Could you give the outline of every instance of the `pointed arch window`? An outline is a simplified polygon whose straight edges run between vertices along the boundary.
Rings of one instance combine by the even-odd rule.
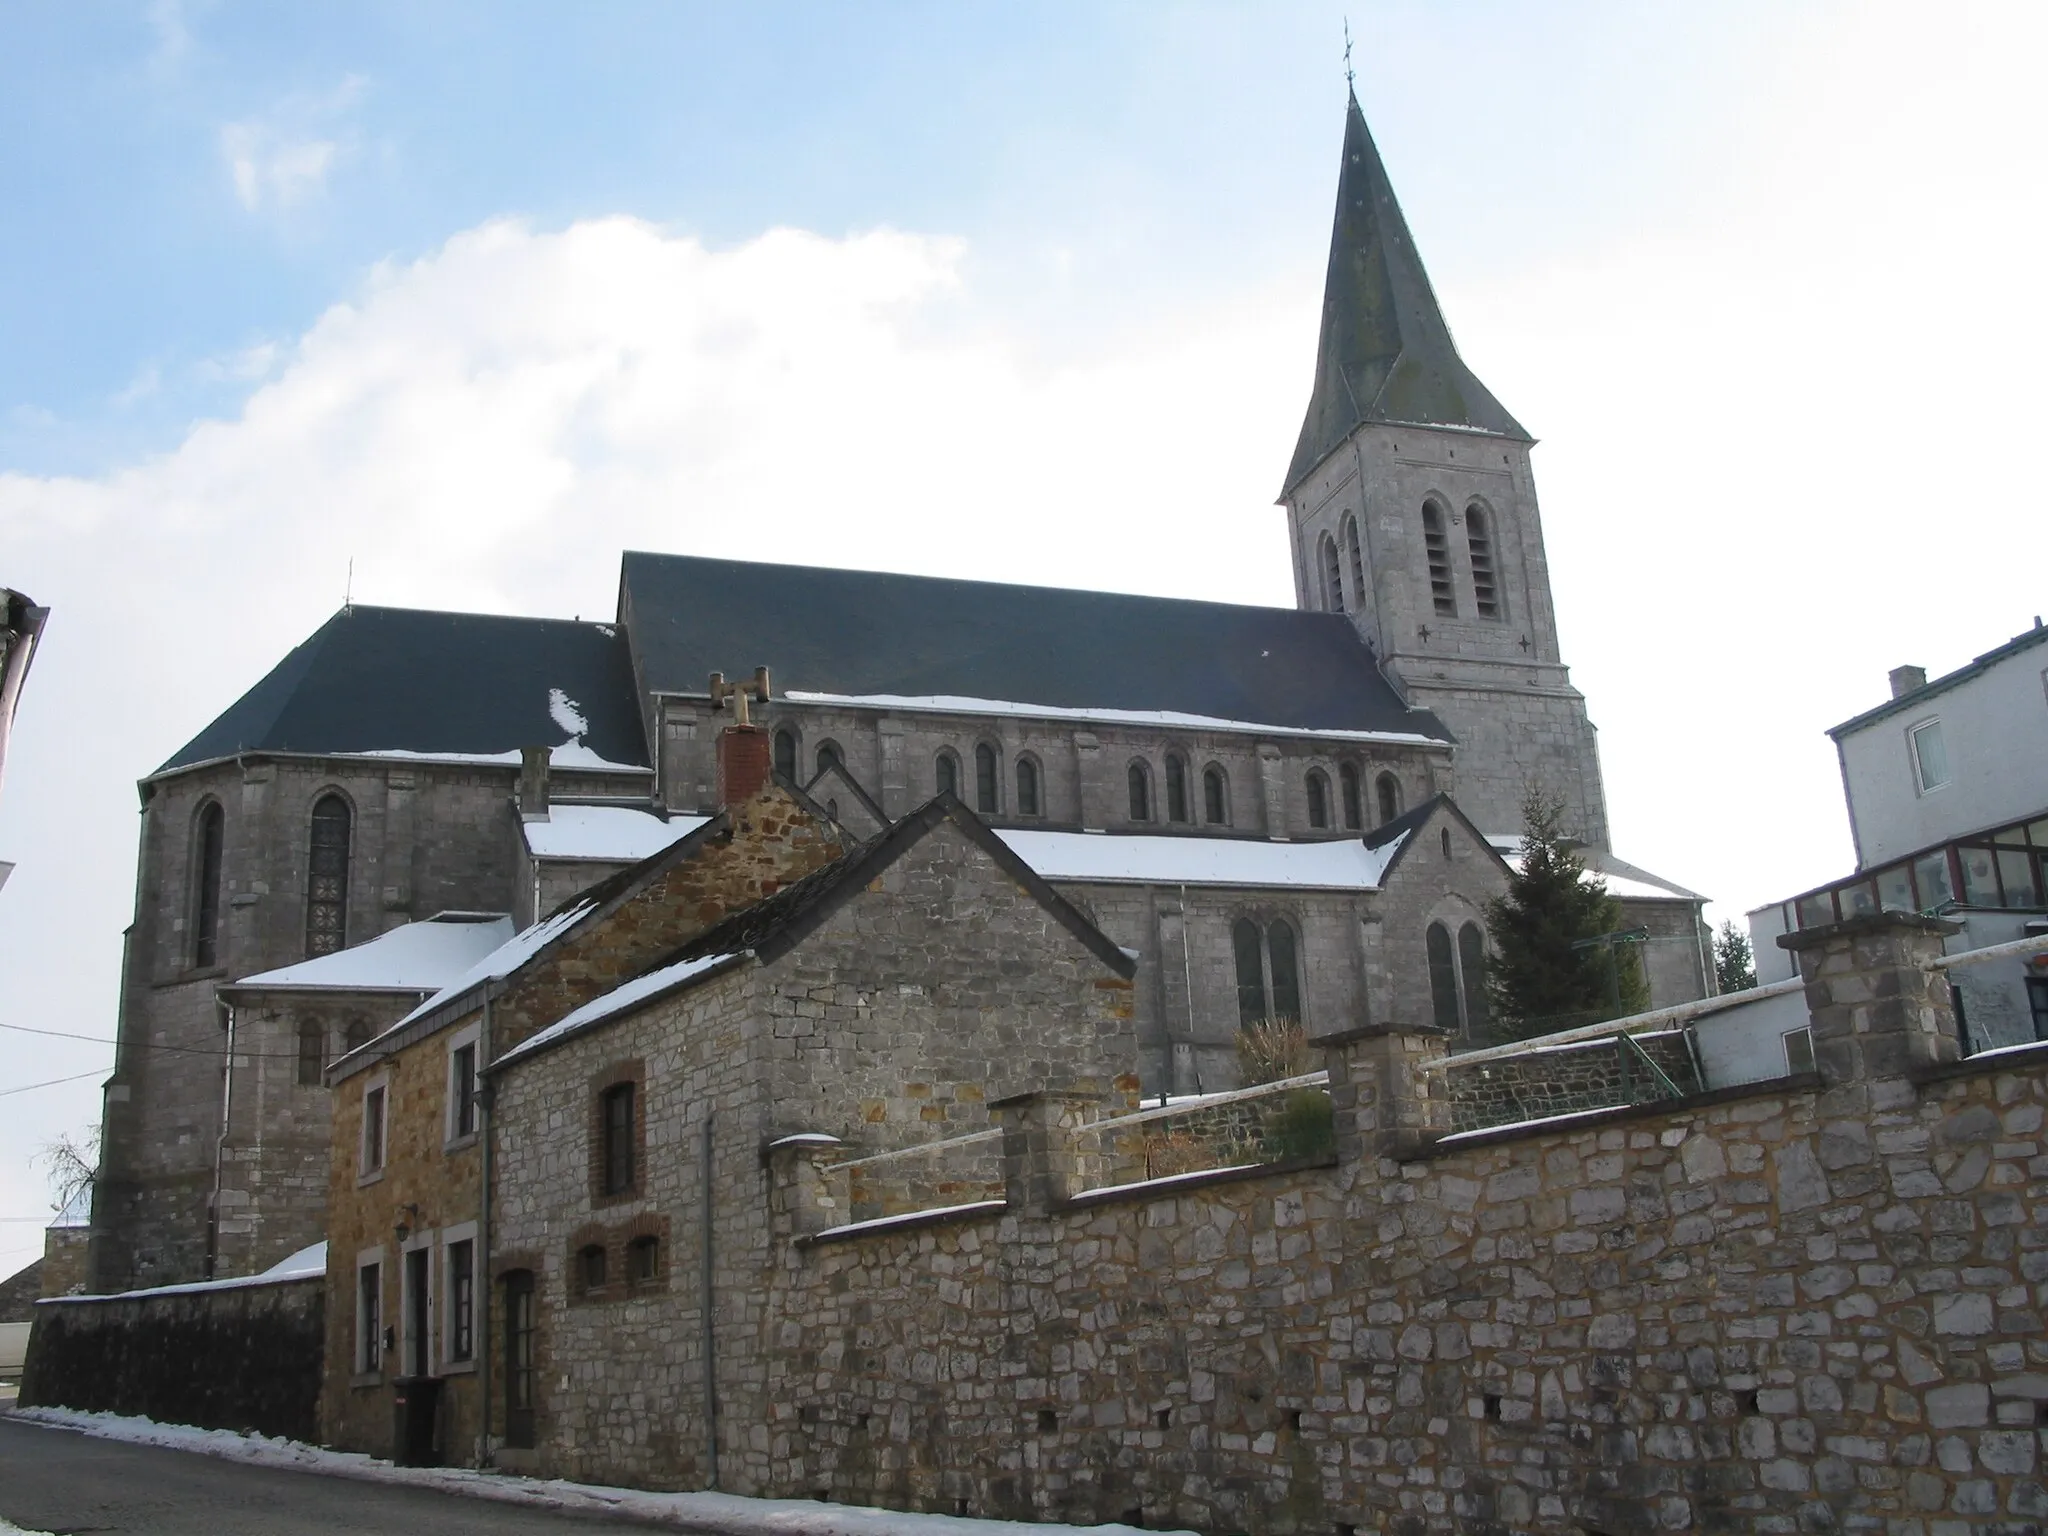
[[[1422,511],[1425,551],[1434,610],[1438,615],[1455,616],[1457,611],[1452,581],[1448,539],[1441,509],[1433,502],[1425,502]]]
[[[1203,777],[1204,808],[1205,820],[1212,825],[1224,825],[1229,824],[1227,782],[1221,766],[1212,764],[1205,771]]]
[[[1148,767],[1142,762],[1134,761],[1128,766],[1127,775],[1129,820],[1142,822],[1151,820],[1151,799]]]
[[[784,778],[794,782],[797,776],[798,744],[794,730],[784,727],[775,731],[773,739],[773,763],[775,771]]]
[[[224,812],[220,802],[209,800],[199,813],[194,836],[193,946],[192,963],[197,968],[211,968],[219,963],[219,922],[224,844]]]
[[[1398,779],[1390,772],[1381,772],[1376,781],[1376,793],[1379,824],[1384,825],[1396,819],[1402,813],[1402,797]]]
[[[820,744],[817,750],[815,759],[817,772],[822,773],[828,768],[835,765],[843,765],[843,755],[839,746],[834,742],[828,740]]]
[[[1334,539],[1325,533],[1318,543],[1326,611],[1341,613],[1345,611],[1345,603],[1338,550]]]
[[[1475,610],[1480,618],[1495,619],[1501,616],[1492,540],[1485,510],[1475,503],[1466,512],[1467,533],[1473,578]]]
[[[976,811],[986,815],[996,814],[999,808],[999,782],[998,759],[994,748],[985,742],[975,747],[976,799]]]
[[[1362,607],[1366,606],[1366,586],[1362,546],[1356,517],[1347,515],[1344,527],[1344,539],[1354,604]]]
[[[1178,753],[1169,753],[1165,763],[1167,820],[1176,823],[1184,823],[1190,820],[1187,761]]]
[[[1039,768],[1035,760],[1027,756],[1018,758],[1015,765],[1015,776],[1017,811],[1020,817],[1037,817],[1042,815]]]
[[[305,952],[310,956],[332,953],[345,947],[348,939],[346,918],[352,841],[352,810],[340,794],[328,793],[315,804],[311,818]]]
[[[1311,769],[1306,778],[1307,809],[1310,827],[1317,829],[1326,829],[1330,823],[1329,785],[1326,775],[1319,769]]]
[[[1298,1021],[1302,1018],[1296,938],[1291,924],[1278,918],[1263,926],[1247,916],[1233,924],[1233,943],[1241,1027],[1271,1020]]]
[[[958,795],[960,776],[958,760],[951,751],[941,751],[935,759],[935,779],[936,793]]]
[[[1454,1032],[1461,1027],[1455,955],[1449,930],[1441,922],[1432,922],[1425,933],[1431,992],[1433,1019],[1437,1027]]]
[[[1344,827],[1349,830],[1363,830],[1363,808],[1360,773],[1356,764],[1346,762],[1340,765],[1339,772],[1340,793]]]
[[[1474,1034],[1482,1033],[1490,1027],[1491,1019],[1488,980],[1488,963],[1484,934],[1478,923],[1468,922],[1461,926],[1458,938],[1459,964],[1468,1030]]]

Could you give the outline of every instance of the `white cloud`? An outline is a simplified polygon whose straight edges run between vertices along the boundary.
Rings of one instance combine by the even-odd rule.
[[[363,95],[364,80],[352,74],[327,93],[285,97],[265,116],[224,124],[219,133],[220,149],[239,201],[246,210],[287,209],[305,203],[323,191],[331,172],[353,152],[353,140],[342,121]]]

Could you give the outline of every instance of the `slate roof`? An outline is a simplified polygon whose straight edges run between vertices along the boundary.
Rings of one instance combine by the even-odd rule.
[[[1282,492],[1283,499],[1359,425],[1369,422],[1465,427],[1527,441],[1530,436],[1461,361],[1354,93],[1349,100],[1312,398]]]
[[[637,679],[644,690],[703,696],[711,672],[738,675],[768,664],[778,692],[970,698],[1058,708],[1162,711],[1283,728],[1409,733],[1447,741],[1453,739],[1433,714],[1407,708],[1342,615],[1101,592],[627,551],[622,561],[620,614],[631,640]]]
[[[571,734],[551,713],[551,690],[561,690],[587,724],[582,745],[607,763],[646,767],[646,744],[625,643],[612,626],[595,623],[354,605],[340,611],[156,771],[161,772],[250,751],[341,754],[396,750],[425,754],[495,755],[567,741]]]

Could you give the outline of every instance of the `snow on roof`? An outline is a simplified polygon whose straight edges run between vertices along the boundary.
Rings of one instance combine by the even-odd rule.
[[[593,904],[587,897],[509,937],[421,1003],[390,1028],[371,1041],[371,1045],[479,985],[508,976],[549,941],[570,929],[592,909]]]
[[[1610,895],[1621,898],[1668,900],[1694,900],[1694,894],[1645,874],[1642,879],[1604,867],[1608,858],[1597,849],[1583,848],[1578,851],[1591,873],[1604,882]],[[1488,834],[1486,840],[1510,866],[1519,870],[1521,849],[1524,840],[1520,835]]]
[[[78,1295],[44,1298],[38,1305],[51,1305],[119,1299],[137,1299],[208,1292],[324,1278],[327,1266],[327,1243],[323,1241],[297,1251],[261,1273],[253,1275],[140,1289],[104,1295]]]
[[[1287,842],[1223,838],[1003,830],[996,834],[1041,877],[1049,880],[1263,887],[1312,887],[1334,889],[1375,889],[1404,838],[1398,837],[1373,850],[1355,838],[1308,842]]]
[[[1441,739],[1418,733],[1296,727],[1226,719],[1182,712],[1095,707],[1078,708],[950,695],[845,694],[785,689],[781,696],[785,701],[932,713],[1009,716],[1171,727],[1359,742],[1443,745]]]
[[[624,1013],[717,967],[722,966],[738,957],[723,954],[682,961],[659,969],[624,984],[578,1008],[500,1056],[496,1064],[502,1066],[618,1014]]]
[[[665,819],[655,811],[629,806],[603,806],[556,804],[550,806],[548,819],[521,823],[529,852],[534,858],[636,863],[701,828],[709,818],[698,816],[675,816]]]
[[[324,755],[407,760],[451,764],[520,766],[523,757],[517,749],[494,753],[472,753],[385,748],[353,752],[338,752]],[[576,738],[551,748],[551,767],[646,774],[649,770],[639,765],[615,762],[604,758]]]
[[[443,913],[423,921],[405,924],[365,942],[340,951],[241,979],[236,985],[249,987],[366,990],[434,991],[512,938],[512,919],[498,914]]]

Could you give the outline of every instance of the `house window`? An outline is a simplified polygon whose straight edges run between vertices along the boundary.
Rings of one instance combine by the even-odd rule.
[[[1151,817],[1149,774],[1147,767],[1141,762],[1134,762],[1129,765],[1127,773],[1129,816],[1132,821],[1149,821]]]
[[[1205,819],[1210,825],[1223,825],[1228,823],[1228,804],[1227,785],[1224,773],[1220,766],[1212,765],[1205,770],[1203,778]]]
[[[514,1448],[531,1448],[535,1442],[535,1416],[537,1372],[535,1278],[532,1271],[523,1269],[508,1272],[503,1276],[506,1379],[507,1444]]]
[[[316,802],[311,821],[306,932],[306,952],[310,957],[332,953],[346,947],[346,914],[351,844],[352,814],[346,801],[338,794],[329,793]]]
[[[1918,791],[1924,794],[1947,784],[1952,778],[1940,719],[1925,721],[1911,728],[1909,735]]]
[[[1366,602],[1366,587],[1362,547],[1356,517],[1347,516],[1344,525],[1345,542],[1354,604],[1364,606]]]
[[[776,730],[773,739],[773,763],[775,771],[787,780],[795,781],[797,773],[798,745],[795,733],[786,727]]]
[[[607,1253],[605,1247],[598,1243],[590,1243],[581,1248],[577,1256],[576,1269],[578,1284],[583,1294],[589,1295],[601,1292],[607,1284],[608,1272]]]
[[[1950,869],[1948,850],[1942,848],[1913,861],[1913,869],[1922,911],[1927,912],[1955,900],[1955,891]]]
[[[1398,818],[1402,810],[1402,797],[1398,779],[1391,772],[1382,772],[1376,780],[1376,797],[1380,824],[1384,825]]]
[[[1485,1031],[1491,1024],[1490,999],[1488,981],[1488,961],[1483,930],[1476,923],[1467,922],[1460,928],[1458,940],[1461,979],[1468,1031],[1476,1034]]]
[[[959,763],[951,751],[942,751],[935,760],[935,781],[937,793],[957,795],[959,783]]]
[[[1426,502],[1422,510],[1425,550],[1430,583],[1435,613],[1454,617],[1457,611],[1453,589],[1447,536],[1444,528],[1442,511],[1434,502]]]
[[[473,1135],[478,1127],[478,1107],[476,1099],[479,1042],[475,1033],[465,1032],[466,1038],[459,1036],[448,1054],[448,1109],[447,1140],[454,1141]]]
[[[625,1081],[605,1089],[601,1097],[602,1142],[601,1157],[601,1192],[607,1196],[630,1193],[635,1186],[636,1166],[635,1083]]]
[[[211,968],[219,963],[218,939],[224,835],[224,812],[218,801],[209,801],[200,812],[195,831],[195,870],[192,964],[199,968]]]
[[[1319,547],[1326,611],[1340,613],[1346,610],[1338,551],[1335,541],[1326,533],[1320,540]]]
[[[643,1235],[633,1239],[627,1246],[626,1254],[628,1283],[636,1287],[650,1285],[656,1281],[658,1275],[659,1243],[655,1235]]]
[[[382,1358],[381,1261],[359,1261],[356,1304],[356,1368],[359,1373],[368,1374],[380,1371]]]
[[[445,1250],[446,1264],[445,1290],[447,1313],[445,1330],[446,1358],[451,1364],[473,1361],[475,1350],[475,1243],[472,1238],[448,1243]]]
[[[820,744],[816,752],[815,760],[817,772],[821,774],[831,767],[843,764],[843,753],[837,744],[829,740]]]
[[[1015,765],[1016,794],[1018,814],[1023,817],[1038,817],[1041,813],[1039,771],[1035,760],[1020,756]]]
[[[1328,778],[1318,769],[1310,771],[1306,778],[1307,808],[1309,823],[1312,828],[1323,829],[1330,825]]]
[[[1359,770],[1355,764],[1345,763],[1340,765],[1339,773],[1340,793],[1345,829],[1362,831],[1363,821],[1361,778]]]
[[[1500,608],[1493,550],[1485,510],[1476,504],[1468,507],[1466,514],[1468,545],[1472,568],[1476,612],[1481,618],[1492,619],[1499,617]]]
[[[1302,1018],[1295,933],[1285,920],[1275,920],[1263,926],[1247,916],[1233,924],[1233,948],[1236,966],[1240,1024],[1244,1027],[1270,1019],[1298,1021]]]
[[[359,1172],[361,1177],[370,1178],[382,1172],[386,1155],[388,1082],[379,1080],[364,1089],[359,1154]]]
[[[1461,1022],[1455,957],[1450,933],[1442,923],[1431,923],[1425,933],[1431,992],[1433,1019],[1437,1027],[1454,1032],[1460,1030]]]
[[[1781,1038],[1788,1074],[1799,1075],[1815,1072],[1815,1061],[1810,1027],[1803,1026],[1782,1034]]]
[[[1186,761],[1177,753],[1169,753],[1165,763],[1167,806],[1167,820],[1177,823],[1184,823],[1190,820]]]
[[[999,807],[999,791],[998,760],[994,747],[985,743],[975,746],[976,791],[976,810],[985,815],[997,814]]]

